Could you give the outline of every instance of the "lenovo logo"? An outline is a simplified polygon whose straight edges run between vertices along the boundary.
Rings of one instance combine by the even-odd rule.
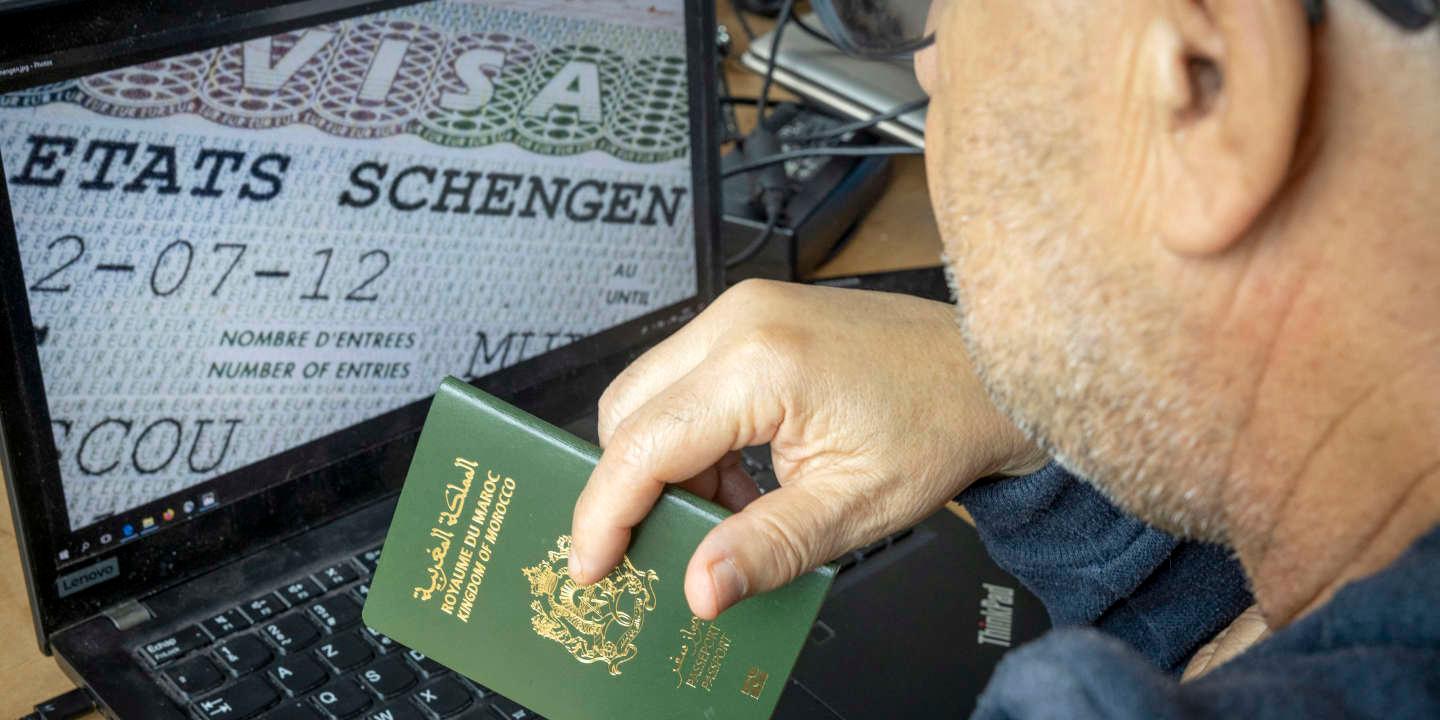
[[[113,557],[59,577],[57,583],[59,597],[65,597],[118,576],[118,560]]]

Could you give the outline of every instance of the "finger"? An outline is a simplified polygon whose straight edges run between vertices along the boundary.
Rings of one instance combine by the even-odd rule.
[[[630,539],[630,530],[649,512],[665,485],[690,478],[717,463],[731,450],[771,439],[754,437],[756,427],[772,434],[782,416],[775,402],[753,402],[754,386],[743,374],[732,372],[714,362],[696,369],[637,409],[616,431],[579,498],[574,512],[571,575],[581,583],[593,582],[604,576],[619,560]]]
[[[708,354],[712,344],[714,331],[711,326],[723,322],[703,313],[671,336],[643,354],[612,380],[600,398],[597,429],[601,447],[608,446],[615,429],[636,410],[662,391],[693,370]]]
[[[720,469],[718,465],[708,468],[695,476],[678,484],[678,487],[706,500],[714,501],[720,485]]]
[[[726,458],[733,457],[733,464],[724,459],[717,466],[719,473],[719,481],[714,501],[733,512],[738,512],[761,495],[759,487],[742,465],[739,451]]]
[[[751,279],[742,282],[727,290],[695,318],[674,334],[645,353],[612,381],[601,398],[598,422],[598,436],[602,447],[608,446],[614,431],[635,411],[651,400],[654,396],[693,370],[709,355],[719,338],[735,330],[739,319],[749,322],[760,316],[762,309],[776,305],[773,289],[786,284]]]
[[[843,490],[843,479],[824,480],[813,478],[765,494],[712,529],[698,546],[686,570],[685,591],[692,612],[703,619],[712,619],[744,598],[778,588],[854,546],[863,543],[870,529],[859,506],[861,499]]]
[[[725,478],[727,473],[740,466],[741,460],[739,451],[732,451],[724,456],[714,465],[704,470],[695,476],[678,484],[679,487],[700,497],[715,502],[720,502],[717,496],[726,482],[733,483],[733,479]]]

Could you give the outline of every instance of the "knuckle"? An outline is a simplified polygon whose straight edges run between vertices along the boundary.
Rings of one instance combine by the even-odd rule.
[[[633,425],[646,424],[643,428],[636,427],[651,444],[657,445],[674,434],[681,432],[695,421],[704,399],[692,388],[678,386],[667,389],[661,396],[650,412],[640,413]]]
[[[740,303],[761,302],[774,298],[783,290],[785,283],[771,280],[756,278],[748,278],[736,284],[720,296],[720,300],[725,300],[730,303]]]
[[[631,479],[638,475],[647,465],[656,443],[645,433],[634,429],[632,422],[628,421],[621,426],[612,439],[612,445],[609,450],[614,454],[619,479]]]
[[[748,278],[734,285],[718,296],[702,316],[709,315],[712,322],[717,321],[725,327],[733,327],[748,322],[755,317],[774,313],[777,309],[793,304],[794,289],[791,283],[755,278]]]
[[[628,372],[620,375],[605,389],[598,403],[598,411],[597,424],[601,438],[605,438],[615,430],[624,419],[623,410],[626,396],[633,381]]]
[[[621,420],[611,441],[619,462],[631,475],[648,475],[652,465],[665,453],[672,438],[677,437],[682,428],[693,421],[693,403],[688,405],[684,402],[667,402],[651,412],[640,412]]]
[[[752,367],[761,367],[780,371],[793,370],[799,367],[807,356],[813,352],[814,338],[810,331],[797,325],[777,322],[769,322],[751,328],[732,349],[736,360]]]
[[[611,498],[630,497],[653,486],[656,482],[654,473],[650,470],[653,454],[653,444],[642,438],[617,436],[615,441],[606,451],[606,458],[611,461],[608,471],[607,495]]]

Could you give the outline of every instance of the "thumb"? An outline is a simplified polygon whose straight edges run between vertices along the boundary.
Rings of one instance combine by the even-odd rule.
[[[693,613],[708,621],[746,597],[776,589],[864,541],[849,509],[854,504],[838,479],[812,478],[788,484],[759,498],[712,529],[696,548],[687,569],[684,590]]]

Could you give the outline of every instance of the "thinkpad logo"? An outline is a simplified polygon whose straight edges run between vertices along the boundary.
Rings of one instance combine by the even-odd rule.
[[[1012,632],[1014,592],[1012,588],[986,583],[981,586],[986,590],[987,596],[979,602],[981,606],[977,644],[983,645],[987,644],[1007,647],[1011,646]]]

